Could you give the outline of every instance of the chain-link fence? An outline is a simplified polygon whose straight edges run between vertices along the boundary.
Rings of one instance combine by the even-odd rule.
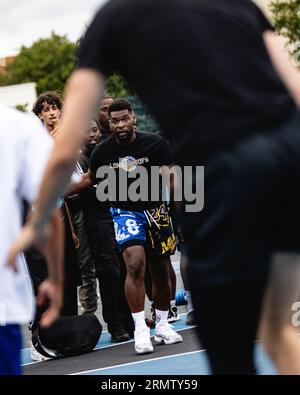
[[[159,128],[151,116],[147,111],[138,98],[139,97],[133,96],[129,96],[125,98],[132,104],[135,114],[137,118],[137,127],[139,131],[150,132],[156,132],[160,129]]]

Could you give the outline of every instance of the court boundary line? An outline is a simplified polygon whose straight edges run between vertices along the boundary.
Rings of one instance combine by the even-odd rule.
[[[78,372],[69,374],[70,375],[82,375],[82,374],[106,370],[120,367],[127,366],[135,365],[140,363],[157,361],[169,358],[173,358],[175,357],[189,355],[198,353],[202,353],[206,351],[205,349],[201,349],[203,350],[199,350],[188,352],[175,354],[166,356],[148,359],[141,360],[133,362],[123,364],[115,365],[108,367],[95,369]]]

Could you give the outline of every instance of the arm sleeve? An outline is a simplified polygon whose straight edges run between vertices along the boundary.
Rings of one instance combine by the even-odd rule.
[[[36,198],[41,180],[44,173],[49,156],[53,147],[53,141],[44,129],[38,123],[31,121],[33,122],[24,123],[23,127],[24,139],[22,149],[23,158],[22,159],[22,165],[20,169],[20,194],[27,202],[33,202]]]
[[[262,33],[267,30],[271,30],[274,31],[275,29],[273,25],[272,25],[270,21],[265,15],[261,9],[255,4],[251,1],[249,0],[250,6],[253,10],[255,14],[256,20],[257,25],[260,33]]]
[[[90,167],[89,169],[92,174],[93,183],[97,183],[102,180],[97,179],[96,175],[97,173],[98,168],[104,164],[103,162],[98,159],[102,157],[102,155],[101,151],[103,152],[100,148],[101,143],[100,145],[96,146],[92,154],[90,162]]]
[[[169,142],[163,138],[162,139],[162,143],[160,151],[160,154],[159,154],[163,161],[164,162],[160,164],[162,165],[166,165],[168,166],[172,164],[173,164],[174,161],[173,154],[171,146]]]
[[[81,41],[77,55],[78,64],[77,65],[78,68],[90,68],[95,69],[108,76],[113,72],[112,68],[113,60],[112,54],[113,32],[113,8],[111,4],[113,2],[110,2],[98,11]]]

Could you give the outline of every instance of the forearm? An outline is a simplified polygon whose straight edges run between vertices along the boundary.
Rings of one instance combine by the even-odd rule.
[[[264,41],[268,52],[274,67],[280,76],[286,87],[289,91],[294,100],[298,107],[300,107],[300,74],[299,70],[296,66],[292,64],[291,57],[285,47],[285,40],[281,37],[270,31],[266,31],[263,36]]]
[[[80,182],[75,182],[70,185],[67,189],[65,196],[69,196],[77,194],[84,190],[92,185],[92,181],[88,173],[84,173],[86,174],[83,174],[82,179]]]
[[[60,155],[60,151],[55,148],[51,156],[45,171],[42,183],[41,184],[34,214],[32,218],[33,223],[36,228],[41,228],[45,226],[49,220],[53,209],[56,205],[58,197],[63,196],[66,186],[69,181],[75,165],[76,157],[69,159],[65,156]]]

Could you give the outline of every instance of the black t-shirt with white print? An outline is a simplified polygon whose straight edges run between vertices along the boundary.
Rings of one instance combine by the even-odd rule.
[[[141,211],[150,209],[156,207],[162,202],[161,189],[161,180],[159,170],[162,166],[170,166],[173,162],[171,149],[169,143],[163,138],[157,134],[153,133],[136,132],[136,138],[132,144],[124,145],[120,145],[116,140],[115,136],[113,135],[98,145],[94,150],[91,158],[90,169],[96,182],[99,182],[98,188],[102,189],[104,198],[108,196],[111,206],[130,211]],[[97,172],[101,172],[101,176],[97,178]],[[130,194],[130,190],[134,192],[134,197]],[[151,190],[156,188],[155,193]]]
[[[90,222],[94,218],[98,218],[101,223],[109,223],[113,221],[112,216],[110,212],[110,204],[105,202],[106,203],[99,202],[96,196],[96,185],[93,185],[85,189],[80,192],[80,205],[84,212],[87,221]],[[81,166],[84,173],[86,173],[90,167],[90,163],[92,152],[95,148],[91,150],[86,149],[81,152],[79,162]]]
[[[170,142],[174,150],[176,162],[180,164],[199,164],[203,158],[253,133],[266,133],[282,122],[286,121],[296,109],[295,105],[273,66],[263,41],[263,31],[274,29],[258,7],[249,0],[110,0],[96,15],[81,44],[79,51],[78,67],[95,69],[108,76],[114,71],[121,73],[140,97],[154,117]]]

